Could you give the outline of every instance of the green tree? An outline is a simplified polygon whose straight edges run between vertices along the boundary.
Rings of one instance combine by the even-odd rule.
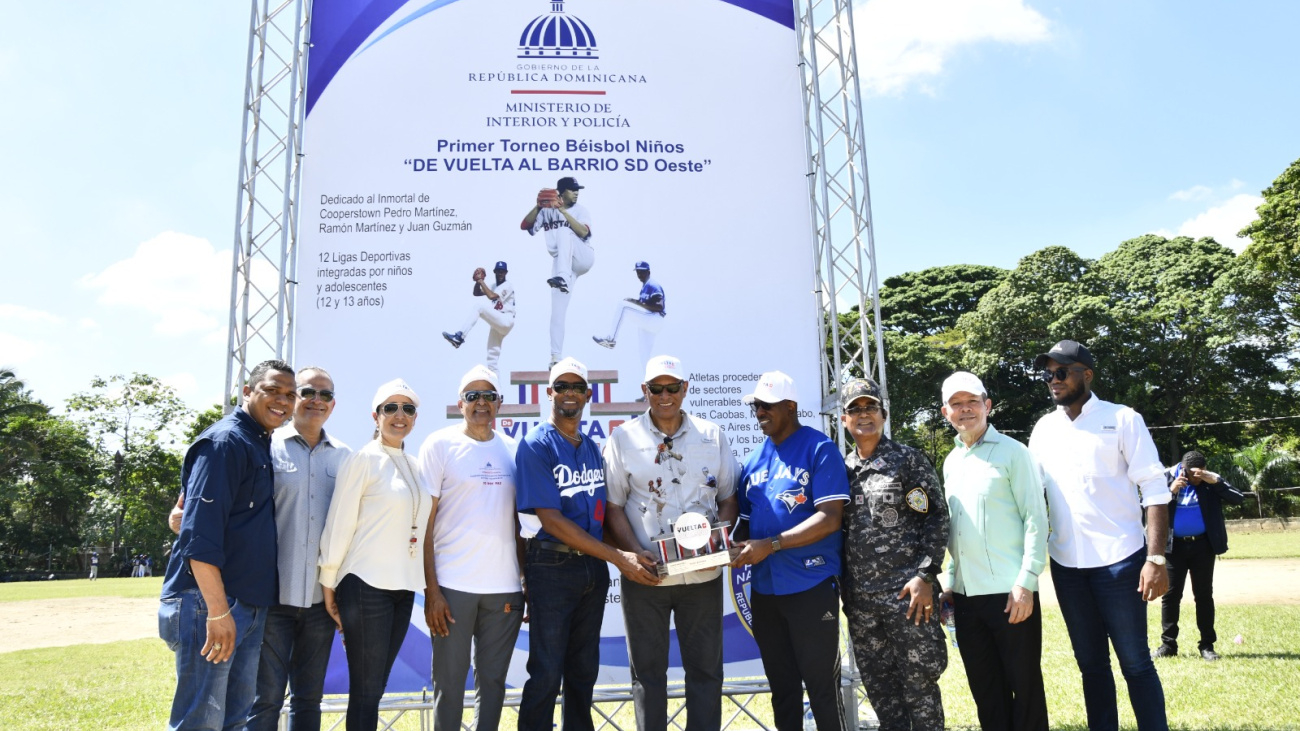
[[[215,404],[209,408],[195,415],[193,420],[186,430],[184,436],[184,444],[188,445],[196,441],[199,435],[210,426],[220,420],[224,415],[223,407],[219,404]]]
[[[961,315],[974,310],[981,298],[1006,277],[1007,271],[997,267],[982,265],[957,264],[930,268],[886,278],[880,291],[881,316],[883,329],[914,335],[936,335],[953,329]]]
[[[37,455],[36,446],[9,426],[20,418],[26,416],[37,416],[47,413],[47,407],[32,398],[23,381],[19,380],[15,372],[8,369],[0,369],[0,432],[4,437],[0,442],[0,482],[22,471],[27,463]]]
[[[1240,232],[1239,236],[1249,236],[1252,240],[1243,255],[1275,288],[1280,309],[1287,317],[1294,335],[1300,336],[1300,158],[1294,162],[1263,192],[1264,202],[1256,209],[1259,217]]]
[[[90,392],[75,394],[68,402],[68,411],[83,424],[97,449],[102,477],[101,488],[96,492],[92,514],[101,537],[109,538],[114,553],[125,544],[154,554],[170,540],[166,517],[180,489],[181,436],[193,414],[171,387],[144,373],[93,379]]]
[[[1300,486],[1300,461],[1295,456],[1281,449],[1275,436],[1270,435],[1260,438],[1231,455],[1231,466],[1223,474],[1239,490],[1255,492],[1258,517],[1295,515],[1300,505],[1300,496],[1291,497],[1278,489]],[[1243,510],[1243,514],[1248,518],[1251,511]]]

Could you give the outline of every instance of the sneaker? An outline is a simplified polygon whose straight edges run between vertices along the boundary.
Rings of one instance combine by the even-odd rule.
[[[1200,651],[1200,655],[1204,660],[1213,662],[1219,660],[1220,656],[1211,648],[1202,648]]]
[[[608,349],[614,349],[616,344],[614,340],[593,336],[593,340],[599,345]]]
[[[442,335],[453,347],[458,348],[463,344],[464,340],[462,333],[458,331],[454,333],[442,332]]]
[[[552,277],[547,280],[547,284],[551,287],[559,290],[563,293],[568,293],[568,287],[566,281],[560,277]]]
[[[1150,653],[1153,659],[1167,657],[1173,657],[1177,655],[1177,648],[1163,644]]]

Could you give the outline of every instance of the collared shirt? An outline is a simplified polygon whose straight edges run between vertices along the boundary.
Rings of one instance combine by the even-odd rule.
[[[332,439],[323,431],[316,447],[312,449],[293,425],[289,423],[272,434],[271,452],[274,472],[275,520],[278,536],[279,604],[305,608],[323,601],[318,565],[320,542],[341,461],[352,451],[346,444]]]
[[[1074,568],[1092,568],[1111,565],[1139,550],[1145,543],[1142,516],[1144,507],[1169,504],[1171,496],[1155,446],[1142,416],[1129,407],[1107,402],[1092,394],[1076,419],[1071,420],[1063,406],[1044,416],[1035,424],[1028,446],[1041,467],[1046,490],[1050,523],[1049,554],[1061,565]]]
[[[1009,593],[1014,585],[1037,592],[1038,578],[1046,564],[1048,528],[1045,499],[1039,471],[1027,447],[989,425],[980,440],[969,448],[957,436],[954,450],[947,455],[943,467],[944,484],[950,516],[949,552],[952,558],[952,590],[970,596]]]
[[[770,539],[802,523],[817,512],[816,506],[829,501],[848,501],[849,489],[843,458],[835,444],[825,435],[812,427],[802,426],[778,445],[765,438],[760,448],[750,453],[741,469],[738,495],[740,516],[749,520],[751,539]],[[805,591],[840,573],[843,538],[841,531],[836,531],[807,546],[784,548],[753,566],[751,585],[754,591],[770,595],[786,595]]]
[[[185,503],[181,526],[168,563],[162,594],[166,598],[197,587],[189,562],[194,559],[220,569],[226,595],[253,606],[270,606],[277,601],[276,564],[267,558],[277,553],[270,446],[271,436],[245,409],[240,407],[205,430],[185,454],[181,474]]]
[[[423,546],[432,502],[420,480],[418,466],[415,459],[401,450],[384,446],[380,439],[374,439],[345,458],[341,464],[321,541],[320,578],[322,585],[333,588],[350,573],[376,589],[422,591],[424,587]]]
[[[882,437],[870,458],[862,459],[855,447],[845,460],[849,478],[851,500],[845,508],[842,525],[845,543],[846,595],[851,600],[855,593],[887,591],[897,592],[909,581],[922,572],[933,575],[940,570],[948,538],[948,517],[946,503],[933,467],[919,450]]]
[[[666,315],[666,302],[664,290],[654,279],[648,278],[643,284],[639,294],[638,301],[643,305],[647,305],[656,303],[661,305],[661,311],[654,314]]]
[[[736,494],[737,464],[726,438],[718,425],[682,412],[683,420],[669,448],[664,441],[667,436],[657,428],[647,412],[613,429],[604,449],[609,504],[623,507],[636,538],[643,549],[657,550],[653,538],[671,533],[673,522],[684,512],[698,512],[716,522],[719,502]],[[723,570],[719,567],[710,571],[697,571],[663,578],[659,586],[702,583],[715,579]]]
[[[529,430],[517,449],[516,459],[516,507],[519,512],[535,515],[537,508],[554,509],[597,540],[602,540],[606,489],[603,460],[599,449],[593,440],[579,432],[582,440],[576,447],[549,422]],[[537,531],[535,537],[540,540],[560,542],[543,528]]]

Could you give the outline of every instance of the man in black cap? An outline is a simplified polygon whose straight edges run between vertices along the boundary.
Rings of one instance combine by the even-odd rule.
[[[539,195],[536,204],[526,215],[521,224],[521,229],[533,235],[544,231],[548,253],[553,257],[552,276],[546,281],[552,289],[552,309],[550,329],[550,362],[552,366],[562,358],[566,316],[571,292],[578,277],[588,272],[594,264],[594,250],[591,244],[591,217],[586,208],[578,203],[579,193],[584,187],[572,177],[563,177],[557,182],[556,191],[558,195]]]
[[[1072,340],[1063,340],[1036,358],[1034,366],[1049,389],[1056,410],[1042,417],[1033,429],[1028,446],[1042,468],[1049,513],[1051,576],[1081,674],[1089,729],[1093,731],[1118,731],[1116,691],[1108,644],[1113,646],[1124,678],[1139,731],[1168,731],[1163,689],[1147,647],[1146,604],[1165,594],[1169,583],[1164,554],[1168,534],[1170,493],[1159,457],[1142,416],[1129,407],[1103,401],[1092,394],[1095,362],[1087,348]]]
[[[1213,647],[1217,637],[1214,627],[1213,573],[1217,555],[1225,553],[1228,547],[1227,534],[1222,508],[1222,502],[1240,506],[1245,496],[1219,475],[1206,469],[1206,458],[1200,451],[1188,451],[1179,464],[1165,471],[1173,497],[1169,505],[1171,536],[1166,556],[1171,578],[1170,590],[1162,599],[1162,643],[1153,653],[1153,657],[1176,656],[1180,605],[1189,572],[1195,602],[1197,627],[1200,634],[1198,649],[1203,659],[1213,662],[1219,658]]]
[[[511,331],[515,322],[515,286],[507,280],[508,268],[505,261],[497,261],[494,268],[495,284],[489,285],[484,277],[475,274],[475,295],[486,298],[476,302],[467,316],[461,329],[453,332],[442,332],[443,337],[454,347],[459,348],[464,342],[465,338],[480,318],[489,325],[490,331],[488,337],[485,364],[492,371],[497,372],[504,337]]]

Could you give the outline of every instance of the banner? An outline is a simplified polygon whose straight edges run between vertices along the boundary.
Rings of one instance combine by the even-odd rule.
[[[685,410],[722,425],[741,460],[764,439],[740,399],[766,370],[791,373],[802,395],[800,418],[815,425],[820,387],[805,136],[793,4],[787,0],[317,0],[313,4],[300,206],[295,329],[297,366],[319,365],[333,374],[339,402],[327,430],[357,448],[371,437],[370,398],[378,384],[401,376],[419,392],[422,408],[407,451],[414,453],[427,434],[457,419],[455,390],[461,374],[479,362],[497,368],[505,395],[497,427],[519,439],[550,413],[545,388],[550,362],[573,355],[590,368],[593,397],[581,429],[598,442],[645,406],[637,402],[645,363],[652,354],[678,355],[691,375]],[[747,626],[746,582],[728,577],[727,675],[762,674]],[[429,644],[419,605],[413,627],[388,689],[417,690],[428,685]],[[610,592],[602,642],[602,683],[628,682],[617,587]],[[471,275],[480,266],[502,306],[479,294]],[[536,209],[544,188],[562,207]],[[522,656],[511,669],[510,683],[523,682]],[[527,625],[518,646],[527,649]]]

